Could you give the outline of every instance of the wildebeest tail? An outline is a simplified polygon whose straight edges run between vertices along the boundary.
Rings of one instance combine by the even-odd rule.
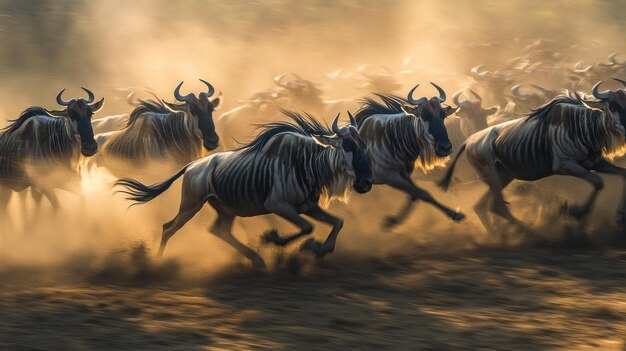
[[[466,146],[465,142],[460,148],[459,151],[456,155],[447,169],[442,179],[438,182],[438,186],[442,188],[445,191],[447,191],[451,181],[455,166],[460,157],[465,150]]]
[[[133,205],[147,202],[155,198],[167,190],[179,177],[183,175],[191,164],[188,164],[171,177],[162,182],[151,185],[146,185],[136,180],[129,178],[120,179],[115,182],[115,186],[120,186],[125,188],[125,190],[116,191],[127,195],[126,199],[136,202]]]

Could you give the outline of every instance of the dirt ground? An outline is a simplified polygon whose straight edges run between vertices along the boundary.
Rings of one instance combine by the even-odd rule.
[[[222,349],[245,350],[305,349],[492,350],[624,350],[626,334],[626,250],[584,249],[586,250],[544,248],[483,248],[451,253],[432,253],[416,251],[410,255],[397,255],[383,259],[358,259],[340,256],[315,262],[296,254],[286,258],[271,272],[259,272],[238,264],[227,267],[205,279],[183,279],[179,274],[180,267],[173,261],[155,261],[141,248],[135,250],[124,265],[118,263],[94,270],[82,269],[76,260],[61,272],[51,272],[38,269],[4,269],[0,278],[0,350],[90,350],[94,349],[139,350],[205,350]]]

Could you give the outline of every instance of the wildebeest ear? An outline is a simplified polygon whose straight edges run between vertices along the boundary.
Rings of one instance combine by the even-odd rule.
[[[104,104],[104,98],[102,98],[102,99],[90,105],[90,109],[91,108],[93,113],[95,113],[99,111],[102,108]]]
[[[418,109],[415,109],[415,110],[409,107],[405,106],[400,106],[402,111],[408,116],[409,115],[417,117],[418,116],[418,112],[413,112]],[[433,116],[429,113],[423,113],[422,112],[421,117],[427,121],[430,121],[432,117]]]
[[[335,147],[339,147],[341,143],[340,139],[335,136],[316,135],[312,135],[313,138],[319,143],[323,145],[333,146]]]
[[[175,111],[179,111],[186,112],[187,110],[187,108],[186,104],[181,104],[169,103],[164,100],[161,100],[170,110]]]
[[[460,107],[456,107],[446,106],[444,108],[444,112],[446,117],[451,115],[455,113],[458,109]]]
[[[222,94],[221,91],[218,95],[218,96],[211,100],[211,102],[213,106],[214,110],[216,110],[221,106],[222,98]]]

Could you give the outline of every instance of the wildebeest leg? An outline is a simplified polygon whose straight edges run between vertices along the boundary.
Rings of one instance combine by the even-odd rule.
[[[60,203],[55,193],[54,194],[54,189],[41,189],[41,193],[48,199],[51,204],[54,213],[56,213],[60,208]]]
[[[567,160],[559,163],[554,170],[556,174],[572,176],[586,180],[595,188],[583,205],[579,205],[569,206],[567,209],[567,213],[571,216],[579,220],[580,220],[587,216],[590,212],[590,210],[594,203],[600,190],[603,188],[604,184],[600,176],[588,170],[573,160]]]
[[[489,192],[490,198],[488,207],[491,212],[503,218],[510,223],[516,226],[517,229],[531,236],[535,236],[535,233],[529,228],[512,215],[509,209],[509,205],[504,199],[502,192],[505,187],[514,179],[508,175],[504,175],[501,171],[497,170],[495,174],[492,174],[485,179],[489,186]],[[503,242],[507,240],[504,232],[499,233]],[[495,229],[492,225],[491,228],[487,227],[485,228],[492,233],[495,233]]]
[[[20,213],[22,225],[25,234],[30,234],[34,232],[33,228],[37,221],[39,213],[39,208],[40,204],[43,194],[38,190],[31,185],[30,189],[26,189],[17,193],[19,194],[21,203],[20,208]],[[29,195],[33,202],[33,212],[29,211]]]
[[[618,212],[618,221],[621,226],[626,226],[626,169],[612,164],[604,159],[602,159],[592,168],[599,172],[610,174],[618,175],[622,177],[623,183],[621,203],[620,209]]]
[[[384,220],[383,227],[389,229],[390,229],[402,223],[411,212],[416,202],[410,195],[406,200],[404,205],[399,212],[395,215],[387,215]]]
[[[489,180],[487,180],[491,194],[490,210],[494,213],[504,218],[509,221],[516,223],[519,221],[513,216],[509,210],[507,202],[504,200],[502,192],[505,187],[512,181],[511,177],[503,175],[501,172],[497,172],[496,174],[491,176]]]
[[[294,240],[313,232],[313,228],[312,224],[300,216],[294,207],[286,203],[281,203],[267,209],[290,222],[300,228],[300,231],[294,234],[288,235],[284,237],[279,236],[277,230],[273,229],[263,234],[261,238],[264,243],[272,243],[280,246],[284,246]]]
[[[474,210],[479,219],[489,234],[495,234],[495,229],[491,223],[489,219],[489,206],[491,198],[491,192],[489,189],[479,200],[474,206]]]
[[[392,227],[401,223],[405,220],[414,205],[418,200],[422,200],[431,204],[439,209],[455,221],[461,221],[466,217],[463,213],[455,211],[440,203],[429,193],[415,185],[412,181],[409,176],[402,176],[398,174],[389,177],[385,183],[393,187],[406,193],[410,196],[409,200],[397,215],[392,217],[389,217],[386,222],[386,227]]]
[[[169,239],[191,219],[202,207],[204,203],[203,201],[199,201],[198,199],[187,194],[187,192],[183,190],[179,211],[173,219],[163,225],[163,229],[162,236],[158,253],[158,256],[162,256],[165,248]]]
[[[311,250],[317,257],[322,257],[329,253],[333,253],[335,246],[337,237],[343,226],[343,220],[330,214],[322,209],[318,206],[316,206],[305,212],[305,214],[315,219],[333,226],[331,231],[323,244],[311,238],[304,242],[300,250]]]
[[[252,261],[253,265],[257,268],[265,268],[266,266],[264,261],[258,254],[235,238],[232,233],[232,227],[234,219],[234,216],[225,211],[221,205],[217,201],[211,198],[208,201],[211,206],[217,211],[218,217],[213,225],[208,230],[213,233],[221,239],[233,247],[243,255]]]
[[[513,216],[509,210],[508,205],[504,199],[502,193],[503,189],[514,179],[505,174],[493,164],[488,166],[475,168],[480,174],[483,181],[488,185],[489,189],[487,193],[480,199],[474,207],[475,211],[488,233],[493,235],[497,233],[494,226],[490,221],[487,213],[491,212],[505,219],[516,226],[516,227],[529,235],[534,235],[534,233],[522,223]],[[500,236],[503,241],[506,239],[501,231]]]
[[[13,220],[12,222],[8,213],[8,207],[13,191],[10,189],[0,188],[0,214],[1,218],[0,219],[3,223],[2,228],[3,232],[6,233],[13,231]]]

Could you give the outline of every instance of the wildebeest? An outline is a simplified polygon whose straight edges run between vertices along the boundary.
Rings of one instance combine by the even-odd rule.
[[[617,53],[614,53],[608,56],[608,63],[602,62],[596,62],[592,64],[585,65],[581,60],[574,65],[574,68],[566,67],[569,73],[568,78],[572,87],[575,88],[581,88],[603,79],[613,76],[626,74],[626,61],[620,62],[616,59]]]
[[[201,92],[197,98],[192,92],[184,96],[180,94],[181,82],[174,91],[174,96],[179,103],[170,103],[163,101],[149,100],[139,100],[137,107],[132,111],[128,119],[127,126],[121,130],[97,135],[97,139],[101,147],[100,163],[107,164],[110,160],[132,162],[136,165],[147,161],[164,160],[169,160],[179,165],[183,165],[202,156],[202,148],[211,151],[218,147],[219,140],[213,119],[213,112],[220,103],[220,96],[210,99],[216,91],[210,83],[200,79],[208,88],[208,92]]]
[[[127,126],[129,114],[127,113],[125,114],[115,115],[98,118],[92,120],[92,124],[94,135],[96,135],[118,130],[120,130]],[[140,104],[141,100],[134,98],[135,92],[133,91],[127,95],[127,103],[132,106],[136,107]],[[152,95],[158,100],[158,98],[155,93],[151,90],[147,88],[146,92]]]
[[[277,92],[268,89],[254,93],[251,97],[241,102],[239,106],[223,113],[218,118],[218,126],[221,134],[229,137],[223,138],[223,144],[225,149],[232,149],[236,147],[236,142],[235,137],[237,137],[242,133],[238,133],[243,124],[248,125],[252,123],[263,121],[274,120],[278,114],[280,114],[282,96],[281,98]]]
[[[454,94],[452,100],[457,107],[456,113],[444,119],[444,123],[450,140],[454,148],[460,147],[469,136],[488,127],[488,120],[494,116],[499,111],[499,107],[484,108],[482,105],[482,98],[471,89],[469,90],[460,90]],[[415,178],[419,180],[439,181],[445,173],[445,168],[436,168],[427,173],[416,172]],[[473,171],[468,167],[462,167],[470,170],[467,172],[462,172],[463,175],[459,177],[462,181],[474,181],[476,177]],[[461,100],[461,96],[465,93],[472,98]]]
[[[356,99],[339,99],[329,100],[322,97],[323,91],[313,82],[303,78],[292,72],[293,79],[288,79],[285,74],[274,77],[274,84],[278,87],[270,97],[265,99],[266,103],[258,108],[249,103],[220,115],[218,122],[225,135],[237,140],[243,136],[247,136],[252,129],[248,130],[245,126],[249,126],[270,121],[282,120],[285,116],[280,111],[281,109],[299,111],[306,111],[312,115],[333,116],[343,111],[358,107]]]
[[[0,135],[0,201],[2,209],[6,208],[12,191],[22,191],[29,187],[41,192],[49,199],[54,208],[59,208],[59,203],[53,189],[60,188],[76,192],[79,178],[79,156],[91,157],[98,152],[98,145],[95,140],[91,124],[92,115],[103,107],[104,98],[94,103],[94,94],[86,88],[82,88],[88,95],[87,99],[80,98],[67,101],[63,100],[62,96],[64,89],[57,94],[56,100],[59,105],[67,107],[63,110],[51,111],[41,107],[31,107],[22,112],[19,117],[4,129]]]
[[[129,199],[139,203],[148,202],[167,190],[177,178],[183,176],[182,195],[179,211],[175,218],[163,225],[163,231],[159,254],[163,253],[168,240],[208,202],[217,212],[218,218],[209,230],[235,248],[260,268],[265,266],[263,259],[255,252],[237,240],[231,231],[235,216],[248,217],[271,213],[277,214],[300,228],[300,232],[287,236],[279,236],[275,230],[264,233],[263,240],[282,246],[313,231],[312,224],[299,215],[303,214],[334,226],[324,244],[309,238],[301,248],[312,250],[318,257],[333,252],[337,236],[343,225],[343,220],[324,211],[320,205],[336,197],[343,198],[353,186],[359,194],[371,190],[373,180],[371,167],[362,141],[356,128],[356,123],[351,117],[351,125],[338,128],[338,116],[334,119],[331,130],[323,126],[309,115],[304,117],[296,113],[286,112],[293,122],[275,122],[264,125],[263,130],[253,141],[238,150],[217,153],[188,164],[177,173],[161,183],[149,186],[132,179],[121,179],[116,184],[124,187]]]
[[[517,84],[510,88],[513,99],[518,107],[528,109],[524,113],[541,106],[547,102],[551,100],[559,94],[558,92],[546,89],[534,84],[530,85],[538,92],[527,92],[525,93],[521,92],[522,84]]]
[[[365,98],[365,104],[355,115],[359,128],[359,132],[367,144],[367,152],[371,161],[375,184],[386,184],[408,194],[409,198],[406,204],[397,215],[386,217],[385,226],[391,227],[402,223],[418,200],[423,200],[437,207],[455,221],[460,221],[465,217],[462,213],[455,211],[440,203],[426,191],[420,188],[410,178],[416,164],[425,171],[444,164],[453,149],[444,124],[444,119],[456,110],[450,107],[441,105],[446,99],[445,91],[435,84],[431,83],[439,91],[439,97],[413,99],[413,93],[419,85],[411,89],[406,100],[396,96],[377,94],[385,104],[379,103],[369,98]]]
[[[488,127],[488,117],[493,115],[498,112],[498,107],[484,108],[482,105],[482,98],[476,93],[470,89],[468,92],[474,100],[468,99],[460,100],[461,95],[466,91],[462,90],[454,94],[452,99],[454,103],[458,108],[455,114],[451,117],[445,120],[445,124],[451,141],[454,147],[460,146],[465,140],[469,136],[479,131]]]
[[[489,186],[489,190],[474,207],[475,211],[487,230],[493,232],[488,216],[489,211],[519,225],[509,211],[502,195],[502,191],[513,179],[528,180],[536,180],[556,174],[573,176],[587,181],[595,188],[583,205],[571,206],[567,209],[568,214],[580,220],[586,218],[596,198],[604,183],[598,173],[616,174],[626,179],[626,170],[616,166],[610,162],[615,157],[623,155],[626,151],[625,129],[626,123],[626,92],[623,90],[599,92],[600,81],[592,89],[594,99],[588,96],[581,96],[576,93],[568,93],[558,96],[526,117],[494,126],[472,135],[461,148],[450,166],[440,184],[444,188],[448,187],[456,163],[462,153],[466,151],[471,164],[482,179]],[[626,224],[626,204],[623,200],[619,218],[622,224]],[[620,82],[626,87],[626,80],[615,79]]]
[[[477,65],[470,70],[470,74],[479,86],[485,90],[486,98],[492,102],[500,106],[504,106],[506,104],[505,93],[506,89],[513,81],[510,72],[497,70],[493,72],[491,71],[481,71],[483,65]]]

